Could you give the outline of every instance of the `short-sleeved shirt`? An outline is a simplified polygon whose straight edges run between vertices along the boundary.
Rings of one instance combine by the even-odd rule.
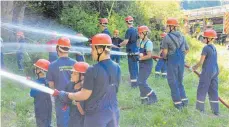
[[[186,40],[183,35],[180,34],[182,33],[175,31],[177,32],[173,32],[169,33],[171,36],[175,41],[178,47],[179,48],[183,51],[189,50],[189,47],[186,41]],[[173,54],[176,50],[176,46],[172,40],[169,36],[170,35],[166,35],[162,41],[162,43],[161,48],[164,49],[168,49],[168,55],[169,55]]]
[[[116,79],[112,81],[116,81],[118,85],[119,85],[121,78],[121,71],[119,65],[109,59],[108,59],[106,60],[101,61],[93,66],[89,67],[86,73],[85,74],[83,88],[88,90],[92,90],[92,93],[88,100],[85,101],[85,109],[86,109],[97,104],[98,101],[102,99],[102,98],[105,94],[107,90],[108,85],[110,85],[109,78],[109,76],[102,66],[100,65],[102,64],[106,65],[109,72],[113,74],[109,74],[113,77],[110,78],[114,79]],[[110,100],[115,102],[113,103],[115,107],[116,106],[118,102],[116,102],[116,100]]]
[[[112,44],[118,46],[123,40],[121,38],[117,37],[113,37],[112,40]],[[118,50],[119,52],[119,48],[112,48],[112,50],[116,50],[117,51]]]
[[[108,29],[106,28],[101,32],[110,36],[111,36],[111,35]]]
[[[54,83],[54,85],[55,89],[60,90],[65,90],[67,85],[70,81],[71,74],[71,70],[76,61],[68,57],[61,57],[59,58],[55,61],[50,64],[49,67],[47,75],[47,80],[49,81],[53,81]]]
[[[128,39],[129,40],[126,46],[126,48],[127,52],[138,52],[137,42],[138,38],[138,34],[137,30],[133,27],[129,27],[131,28],[128,28],[125,35],[125,39]]]
[[[145,48],[148,53],[149,51],[152,52],[153,50],[153,45],[152,41],[148,40],[140,42],[140,48],[144,48]],[[144,46],[145,46],[146,47],[144,47]]]
[[[204,55],[205,57],[204,64],[203,62],[202,69],[205,69],[209,71],[210,70],[214,69],[218,69],[217,58],[217,52],[215,46],[211,44],[207,45],[203,48],[201,55]]]

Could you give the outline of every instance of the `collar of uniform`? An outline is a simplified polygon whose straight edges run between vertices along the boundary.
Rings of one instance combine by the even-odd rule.
[[[36,79],[40,82],[44,82],[46,80],[45,77],[40,78]]]
[[[59,57],[59,59],[69,59],[69,57]]]
[[[110,58],[109,59],[105,59],[98,62],[100,63],[101,62],[106,62],[110,60]]]

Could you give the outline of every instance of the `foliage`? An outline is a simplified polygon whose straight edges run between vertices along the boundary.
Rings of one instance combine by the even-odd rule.
[[[52,18],[58,18],[63,7],[63,2],[59,1],[32,1],[28,2],[28,7],[29,7],[28,9],[36,10],[38,12],[42,13],[45,17]]]
[[[71,8],[64,8],[61,14],[60,23],[61,23],[72,28],[77,31],[81,33],[82,33],[87,36],[91,36],[98,32],[98,27],[97,29],[98,21],[98,13],[89,14],[85,12],[82,8],[78,6],[75,6]]]

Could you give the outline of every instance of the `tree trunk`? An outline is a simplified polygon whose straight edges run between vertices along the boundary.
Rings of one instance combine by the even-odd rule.
[[[24,14],[25,9],[26,5],[26,2],[24,1],[17,1],[15,2],[14,3],[13,19],[13,23],[18,24],[23,24]]]
[[[12,23],[13,13],[13,6],[14,2],[12,1],[1,1],[1,22],[4,23]],[[9,41],[10,39],[10,35],[13,33],[9,31],[5,28],[5,30],[2,26],[1,29],[1,37],[2,37],[4,41]]]

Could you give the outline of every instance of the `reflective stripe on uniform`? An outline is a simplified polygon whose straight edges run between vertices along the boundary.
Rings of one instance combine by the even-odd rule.
[[[219,101],[209,101],[212,103],[219,103]]]
[[[180,101],[178,102],[174,102],[175,106],[177,104],[182,104],[182,102]]]
[[[132,79],[129,81],[133,82],[137,82],[137,79]]]
[[[167,73],[162,73],[162,75],[167,75]]]
[[[147,95],[147,97],[153,93],[153,90],[151,90]]]
[[[201,101],[197,100],[198,103],[203,103],[205,102]]]
[[[162,72],[157,72],[156,70],[155,74],[160,74]]]
[[[140,97],[140,99],[144,99],[149,98],[147,96],[145,97]]]
[[[183,98],[185,99],[180,99],[183,101],[188,100],[188,98]]]
[[[153,90],[151,90],[145,97],[141,97],[139,98],[144,99],[149,98],[147,97],[153,93]]]

